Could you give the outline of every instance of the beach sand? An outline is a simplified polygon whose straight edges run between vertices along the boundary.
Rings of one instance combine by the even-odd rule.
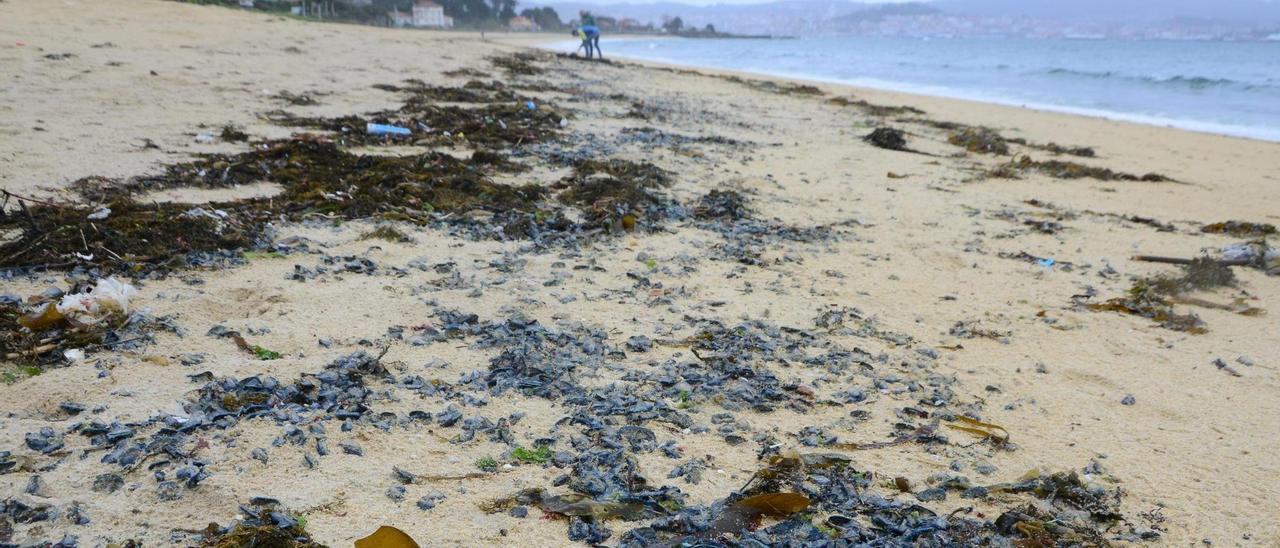
[[[493,352],[456,341],[417,346],[387,336],[389,327],[431,324],[436,306],[500,320],[516,310],[549,326],[565,319],[600,328],[615,345],[634,335],[675,341],[695,334],[683,317],[717,318],[730,326],[749,318],[812,330],[815,316],[830,306],[857,308],[884,330],[911,336],[910,345],[834,333],[834,342],[889,357],[872,376],[920,381],[948,379],[956,404],[1008,429],[1015,450],[997,448],[954,430],[942,448],[913,444],[849,453],[858,468],[922,484],[954,463],[977,485],[1015,480],[1029,470],[1077,470],[1096,461],[1126,494],[1122,509],[1136,525],[1165,529],[1158,545],[1280,546],[1280,317],[1192,307],[1209,329],[1199,335],[1162,328],[1145,318],[1078,307],[1072,296],[1094,293],[1093,303],[1125,294],[1134,278],[1176,269],[1129,260],[1134,253],[1186,257],[1239,239],[1200,233],[1201,224],[1230,220],[1279,223],[1280,144],[955,100],[819,84],[825,96],[768,92],[715,74],[551,59],[536,80],[581,89],[577,96],[551,91],[532,94],[568,110],[573,145],[588,153],[653,163],[676,174],[669,193],[685,204],[715,188],[743,191],[760,217],[799,227],[844,222],[839,240],[776,244],[755,267],[713,257],[722,236],[686,223],[599,240],[577,251],[528,252],[527,241],[473,241],[401,222],[413,244],[361,240],[373,222],[280,224],[278,237],[305,236],[328,256],[366,256],[382,267],[375,274],[333,273],[304,283],[287,279],[296,266],[319,266],[319,254],[254,259],[241,266],[140,282],[136,306],[174,317],[186,336],[163,333],[140,351],[95,351],[84,361],[0,386],[0,449],[28,455],[23,436],[46,426],[62,431],[80,419],[58,413],[60,401],[83,402],[102,422],[138,420],[179,411],[197,385],[186,377],[206,370],[221,378],[263,374],[287,381],[353,352],[389,345],[384,359],[396,373],[448,381],[487,367]],[[371,87],[412,78],[454,86],[466,81],[442,73],[467,66],[504,78],[487,60],[556,37],[411,31],[308,22],[237,10],[146,0],[61,1],[0,1],[0,188],[40,199],[78,200],[66,185],[88,175],[121,178],[153,173],[197,153],[246,151],[247,144],[197,142],[197,136],[234,123],[255,138],[284,138],[292,132],[259,116],[276,108],[307,116],[337,116],[397,107],[400,95]],[[527,487],[546,487],[567,470],[525,464],[479,478],[410,485],[403,503],[388,499],[392,465],[421,474],[466,474],[483,455],[502,456],[510,447],[483,437],[451,444],[456,427],[328,429],[333,453],[309,470],[301,464],[308,447],[270,445],[282,428],[270,420],[245,420],[225,431],[202,432],[200,454],[212,475],[175,502],[158,501],[150,471],[134,469],[112,495],[90,490],[96,476],[119,468],[99,463],[84,437],[68,434],[66,455],[36,457],[51,505],[79,504],[93,520],[87,526],[55,521],[15,525],[15,543],[77,535],[84,546],[138,539],[150,546],[189,542],[182,532],[230,522],[251,495],[273,496],[303,516],[316,541],[341,547],[389,523],[428,545],[568,545],[565,521],[482,513],[475,504]],[[968,153],[946,142],[948,131],[826,102],[832,96],[922,109],[921,118],[997,128],[1005,137],[1096,148],[1098,158],[1060,158],[1137,174],[1157,171],[1178,183],[1054,179],[1034,172],[1015,180],[979,176],[1009,158]],[[867,403],[802,412],[738,410],[737,419],[793,448],[807,425],[855,442],[890,440],[903,407],[919,407],[924,394],[814,369],[773,365],[778,377],[812,386],[824,397],[857,385],[870,391]],[[709,418],[723,409],[707,400],[684,410],[711,433],[652,427],[684,448],[684,459],[642,454],[640,465],[652,482],[679,486],[694,504],[708,504],[739,488],[758,467],[756,443],[726,444]],[[507,393],[462,413],[497,418],[524,412],[510,432],[522,447],[556,430],[567,445],[563,403]],[[1219,303],[1239,298],[1268,311],[1280,300],[1280,283],[1256,269],[1236,268],[1237,286],[1197,295]],[[689,350],[660,344],[650,353],[629,353],[585,384],[600,386]],[[622,138],[633,127],[733,140],[742,144],[647,145]],[[3,279],[3,293],[24,296],[66,285],[60,272]],[[285,357],[261,362],[205,332],[219,324]],[[875,148],[861,139],[877,125],[899,126],[920,154]],[[375,411],[441,411],[445,400],[417,396],[378,402]],[[705,455],[711,466],[699,484],[666,478],[672,466]],[[461,284],[435,284],[441,273],[405,267],[414,260],[455,264]],[[565,168],[541,166],[503,182],[547,184],[565,175]],[[30,473],[0,474],[0,497],[20,496]],[[942,513],[973,504],[990,513],[999,506],[952,497],[926,506]],[[962,339],[952,327],[962,320],[999,335]],[[292,106],[277,96],[284,91],[316,97],[316,106]],[[434,490],[448,497],[427,512],[413,503]],[[1052,220],[1028,199],[1076,213]],[[1062,229],[1044,234],[1022,221],[1056,220]],[[232,189],[216,199],[246,198],[269,188]],[[1021,252],[1057,261],[1053,267],[1007,257]],[[1173,224],[1172,232],[1126,219],[1131,215]],[[179,357],[196,352],[208,356],[199,366],[182,366]],[[344,439],[360,443],[363,457],[336,449]],[[170,190],[165,201],[211,199]],[[640,100],[650,119],[624,116]],[[1163,525],[1138,517],[1161,507]],[[851,424],[851,409],[868,410],[869,419]],[[257,447],[270,448],[266,464],[249,455]],[[629,524],[611,521],[614,544]],[[1044,151],[1015,148],[1039,159],[1055,158]],[[1213,365],[1224,360],[1239,377]]]

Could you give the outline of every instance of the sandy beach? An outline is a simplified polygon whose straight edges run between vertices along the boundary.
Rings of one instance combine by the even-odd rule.
[[[1198,315],[1199,329],[1178,331],[1149,318],[1089,307],[1128,295],[1136,281],[1181,274],[1177,266],[1130,260],[1135,255],[1189,257],[1251,238],[1202,230],[1225,220],[1280,225],[1280,144],[965,101],[627,62],[589,63],[532,49],[557,36],[400,30],[304,21],[252,12],[155,0],[0,1],[0,188],[29,200],[96,207],[113,198],[214,209],[255,200],[273,243],[226,253],[235,260],[157,271],[108,260],[103,249],[80,268],[4,268],[0,293],[26,299],[109,271],[139,289],[131,307],[160,319],[141,344],[95,345],[80,360],[7,358],[0,362],[0,448],[22,462],[2,469],[0,499],[53,509],[51,520],[3,518],[0,543],[32,544],[76,535],[82,547],[138,540],[147,545],[199,545],[207,523],[230,525],[253,496],[277,498],[320,544],[346,546],[386,524],[401,528],[424,546],[577,545],[571,520],[482,510],[486,503],[532,487],[563,493],[600,437],[589,417],[643,428],[660,449],[626,451],[650,487],[678,487],[686,508],[711,504],[742,488],[772,452],[842,453],[885,498],[981,522],[1025,503],[1027,494],[916,496],[959,475],[976,487],[1015,482],[1029,472],[1085,471],[1087,482],[1122,491],[1121,522],[1099,527],[1116,544],[1280,546],[1280,315],[1280,279],[1257,268],[1233,267],[1232,283],[1173,296],[1177,313]],[[355,155],[410,157],[437,151],[501,186],[537,185],[545,203],[525,211],[539,223],[558,215],[596,230],[511,232],[500,210],[415,204],[422,216],[265,206],[284,180],[202,188],[128,183],[211,153],[232,156],[304,132]],[[135,467],[101,462],[112,450],[81,431],[85,422],[130,425],[130,443],[158,440],[156,417],[190,415],[212,380],[270,376],[287,385],[362,350],[375,358],[357,419],[316,415],[298,424],[265,414],[183,434],[175,452],[157,452]],[[305,121],[400,109],[414,86],[460,87],[470,80],[501,84],[477,89],[522,109],[530,99],[547,137],[481,146],[487,133],[437,126],[425,138],[389,145],[341,137]],[[576,202],[562,194],[606,177],[582,167],[593,158],[656,166],[664,174],[643,214],[596,218],[604,198]],[[512,383],[501,365],[519,356],[528,319],[546,328],[539,385]],[[752,367],[755,377],[718,386],[662,382],[690,365]],[[1054,177],[1054,168],[1015,163],[1019,157],[1165,177],[1167,181]],[[960,129],[982,126],[1014,140],[1006,154],[981,153],[949,142]],[[680,418],[645,422],[619,411],[623,393]],[[948,427],[959,415],[1003,427],[1007,441]],[[906,150],[887,150],[863,139],[879,126],[903,130]],[[749,213],[708,211],[712,190],[745,197]],[[605,520],[611,546],[648,521]],[[505,70],[492,60],[526,52],[536,74]],[[230,330],[281,357],[265,360],[218,333]],[[759,339],[726,355],[707,349],[738,333]],[[476,168],[483,147],[523,168]],[[891,441],[933,423],[937,435],[869,449],[853,447]],[[556,458],[520,459],[511,452],[549,441]],[[65,446],[43,452],[30,440],[47,427]],[[1049,152],[1047,144],[1094,149],[1093,158]],[[88,176],[113,181],[94,195],[74,183]],[[167,487],[185,465],[208,476]],[[221,137],[228,124],[244,131],[248,143]],[[405,238],[369,237],[377,227],[391,227]],[[105,473],[124,480],[115,490],[98,488]],[[348,202],[372,183],[352,178]],[[695,460],[698,479],[672,471]],[[0,245],[18,239],[21,228],[0,232]],[[393,467],[416,474],[416,481],[396,480]],[[444,427],[451,406],[463,420]],[[888,488],[905,477],[912,493]]]

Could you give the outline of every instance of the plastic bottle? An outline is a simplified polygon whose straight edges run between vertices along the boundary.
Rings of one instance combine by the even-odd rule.
[[[392,125],[368,123],[366,127],[368,134],[375,135],[392,135],[407,136],[411,135],[410,129]]]

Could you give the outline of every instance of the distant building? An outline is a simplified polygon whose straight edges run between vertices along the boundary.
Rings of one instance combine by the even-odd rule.
[[[430,0],[418,0],[412,8],[411,12],[402,12],[396,10],[388,14],[390,18],[392,26],[401,27],[440,28],[452,28],[454,19],[445,15],[442,6]]]
[[[239,6],[245,8],[254,8],[254,0],[238,0]]]
[[[508,28],[513,31],[524,32],[536,32],[540,30],[539,25],[527,17],[523,16],[516,16],[511,19],[508,24]]]

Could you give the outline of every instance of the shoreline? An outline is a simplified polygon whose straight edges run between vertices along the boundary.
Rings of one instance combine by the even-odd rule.
[[[0,498],[88,518],[14,523],[18,543],[77,535],[81,543],[204,544],[196,525],[245,521],[240,504],[271,496],[320,543],[344,547],[382,525],[397,526],[425,545],[617,545],[626,534],[680,538],[657,522],[737,496],[777,457],[834,453],[851,460],[845,477],[873,506],[800,482],[814,507],[786,521],[793,532],[841,535],[835,515],[865,523],[882,503],[895,527],[848,529],[893,543],[931,514],[1010,543],[992,524],[1017,507],[1062,503],[1007,489],[1028,474],[1076,474],[1122,521],[1103,523],[1087,512],[1057,513],[1107,540],[1144,546],[1276,544],[1280,534],[1269,504],[1280,491],[1278,364],[1280,278],[1244,266],[1169,305],[1178,323],[1115,310],[1137,288],[1184,270],[1130,259],[1136,254],[1192,258],[1279,224],[1275,143],[976,102],[642,62],[589,63],[527,48],[548,36],[467,34],[318,24],[166,1],[108,0],[73,5],[11,0],[0,4],[0,33],[21,28],[26,46],[0,48],[0,61],[23,67],[0,93],[0,136],[16,145],[0,153],[0,187],[60,204],[26,204],[48,228],[0,259],[55,266],[4,278],[7,311],[54,290],[77,292],[108,271],[138,288],[130,307],[146,316],[122,336],[38,363],[0,363],[0,466]],[[576,509],[511,496],[536,490],[609,504],[634,495],[655,515],[554,517]],[[409,129],[412,138],[391,142],[362,131],[373,118]],[[136,443],[149,461],[132,467],[119,459]],[[9,221],[0,236],[13,239],[35,224]],[[217,416],[194,432],[166,432],[165,428]],[[979,125],[999,130],[970,143],[959,137]],[[899,139],[867,139],[886,126],[903,129]],[[984,435],[958,416],[999,427]],[[334,410],[331,388],[353,399]]]
[[[902,83],[875,79],[848,79],[779,71],[741,69],[684,63],[677,60],[658,57],[615,55],[619,59],[656,65],[758,76],[801,82],[825,84],[844,87],[856,92],[870,90],[933,98],[958,100],[1017,108],[1029,111],[1062,114],[1183,131],[1272,143],[1280,142],[1280,128],[1264,128],[1224,124],[1215,122],[1162,117],[1142,114],[1026,101],[969,93],[940,86]],[[560,52],[571,52],[576,42],[558,40],[535,44],[537,48]],[[629,42],[658,39],[673,40],[679,37],[624,37],[616,39]],[[602,46],[607,46],[609,41],[602,41]]]

